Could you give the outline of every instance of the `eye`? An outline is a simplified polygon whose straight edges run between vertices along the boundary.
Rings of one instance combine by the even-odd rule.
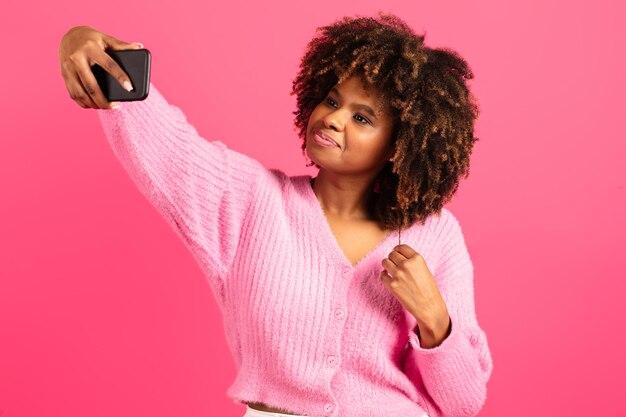
[[[359,114],[358,114],[354,116],[357,117],[359,117],[364,120],[363,121],[359,121],[359,123],[366,124],[370,124],[369,120],[363,116]],[[331,103],[335,103],[335,102],[332,98],[328,97],[326,100],[327,103],[333,107],[336,107]]]
[[[357,116],[363,119],[365,121],[362,123],[368,124],[370,123],[369,120],[362,116],[363,115],[358,114],[354,117],[358,117]]]

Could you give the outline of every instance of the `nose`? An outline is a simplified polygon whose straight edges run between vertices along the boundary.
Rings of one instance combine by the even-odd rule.
[[[338,109],[324,116],[323,120],[325,127],[328,129],[332,128],[333,130],[338,131],[342,130],[345,124],[344,117]]]

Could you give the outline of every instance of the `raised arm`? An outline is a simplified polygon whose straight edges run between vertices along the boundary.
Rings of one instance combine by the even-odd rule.
[[[116,156],[135,184],[163,216],[192,251],[221,297],[225,278],[232,263],[239,236],[247,211],[251,204],[256,181],[266,170],[258,161],[230,149],[220,141],[208,141],[201,137],[179,108],[167,102],[156,87],[151,83],[148,97],[144,101],[120,102],[120,108],[115,110],[97,110],[103,129]]]
[[[241,230],[253,198],[256,181],[268,171],[256,160],[230,149],[220,141],[208,141],[201,137],[179,108],[169,103],[151,82],[148,97],[141,101],[120,102],[115,110],[102,94],[90,66],[97,63],[122,84],[130,78],[105,51],[138,48],[136,44],[127,43],[86,26],[78,26],[68,31],[62,38],[59,53],[62,75],[71,98],[84,108],[94,108],[114,153],[135,184],[172,227],[192,252],[208,278],[218,302],[222,301],[225,280],[233,260]]]

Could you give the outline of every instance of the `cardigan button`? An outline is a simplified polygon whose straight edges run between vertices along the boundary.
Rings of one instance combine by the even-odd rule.
[[[341,308],[337,308],[334,313],[334,317],[337,319],[342,319],[344,316],[344,310]]]
[[[351,273],[352,272],[350,267],[346,266],[344,267],[343,268],[343,273],[344,277],[348,277]]]
[[[326,403],[324,407],[325,411],[330,413],[334,408],[334,405],[331,403]]]

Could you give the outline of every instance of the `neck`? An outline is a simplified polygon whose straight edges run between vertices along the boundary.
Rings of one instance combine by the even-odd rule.
[[[313,190],[325,212],[336,217],[347,220],[373,220],[369,207],[374,196],[373,189],[373,178],[369,177],[358,177],[338,176],[330,175],[321,170],[316,177],[311,180]]]

